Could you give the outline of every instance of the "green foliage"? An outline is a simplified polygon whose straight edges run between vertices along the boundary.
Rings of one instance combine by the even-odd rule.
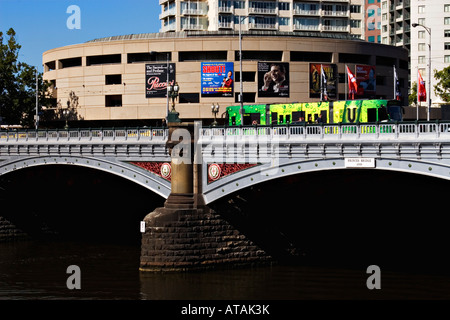
[[[408,97],[408,101],[410,106],[412,105],[416,105],[417,103],[417,82],[413,82],[412,84],[411,91],[410,95]]]
[[[440,96],[443,101],[450,102],[450,66],[447,67],[440,71],[435,70],[434,76],[437,81],[438,79],[438,83],[434,86],[435,92],[436,94]]]
[[[2,32],[0,32],[0,117],[2,117],[4,123],[11,124],[19,124],[28,127],[33,126],[34,120],[36,101],[36,68],[25,63],[18,61],[18,57],[21,46],[17,43],[14,30],[11,27],[7,32],[8,39],[5,39]],[[46,93],[50,84],[43,80],[42,73],[38,73],[38,85],[39,89],[38,96],[38,101],[40,106],[48,104],[50,100]]]

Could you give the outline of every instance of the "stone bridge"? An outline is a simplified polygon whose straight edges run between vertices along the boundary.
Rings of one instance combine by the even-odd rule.
[[[442,122],[307,125],[303,126],[213,127],[202,127],[200,122],[190,123],[169,123],[169,128],[111,128],[107,129],[31,130],[0,131],[0,175],[27,167],[45,165],[60,164],[90,167],[123,177],[147,188],[167,199],[163,208],[157,208],[145,218],[141,225],[142,243],[141,271],[166,271],[205,268],[226,263],[237,264],[270,261],[271,257],[221,216],[209,208],[209,204],[238,190],[281,177],[322,170],[365,169],[390,170],[450,179],[450,123]]]

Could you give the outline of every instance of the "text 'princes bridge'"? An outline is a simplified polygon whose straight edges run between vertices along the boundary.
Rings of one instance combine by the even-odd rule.
[[[221,198],[237,191],[269,180],[313,171],[364,168],[398,171],[450,179],[450,123],[442,122],[310,125],[302,126],[214,127],[202,127],[201,122],[189,123],[169,123],[169,128],[143,128],[0,131],[0,175],[31,166],[62,164],[88,167],[108,172],[130,180],[149,189],[167,199],[163,208],[157,208],[141,222],[142,242],[141,271],[180,270],[203,268],[225,263],[247,263],[270,260],[270,256],[207,206]]]

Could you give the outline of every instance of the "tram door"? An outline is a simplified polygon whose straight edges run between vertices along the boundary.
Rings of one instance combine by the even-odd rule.
[[[260,124],[260,117],[261,117],[260,113],[250,113],[248,114],[244,114],[243,121],[243,125],[252,125],[254,120],[258,124]]]

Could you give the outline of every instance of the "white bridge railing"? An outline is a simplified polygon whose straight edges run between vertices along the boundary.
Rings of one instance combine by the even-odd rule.
[[[4,142],[21,142],[64,141],[101,141],[105,140],[114,141],[150,141],[154,140],[162,142],[166,141],[168,136],[168,130],[164,128],[126,128],[86,129],[55,130],[16,130],[0,131],[0,145]]]
[[[450,138],[450,122],[401,122],[397,123],[384,123],[342,124],[271,126],[210,127],[202,127],[200,131],[201,138],[205,140],[233,136],[262,136],[298,140],[315,140],[320,139],[324,140],[357,139],[393,139],[406,138],[410,139],[423,138]],[[47,141],[53,143],[60,141],[75,142],[103,141],[116,142],[130,141],[141,142],[149,141],[165,142],[168,138],[168,128],[114,128],[88,129],[53,130],[16,130],[0,131],[0,144],[9,143],[43,142]]]
[[[201,133],[204,139],[223,136],[266,136],[283,138],[302,139],[328,139],[332,140],[349,138],[354,139],[363,138],[372,139],[376,139],[385,137],[391,139],[406,137],[410,138],[429,137],[437,138],[444,136],[450,139],[450,122],[415,122],[411,123],[407,122],[401,122],[397,123],[381,123],[373,124],[369,123],[355,124],[293,125],[285,126],[252,126],[230,127],[218,127],[202,128]]]

